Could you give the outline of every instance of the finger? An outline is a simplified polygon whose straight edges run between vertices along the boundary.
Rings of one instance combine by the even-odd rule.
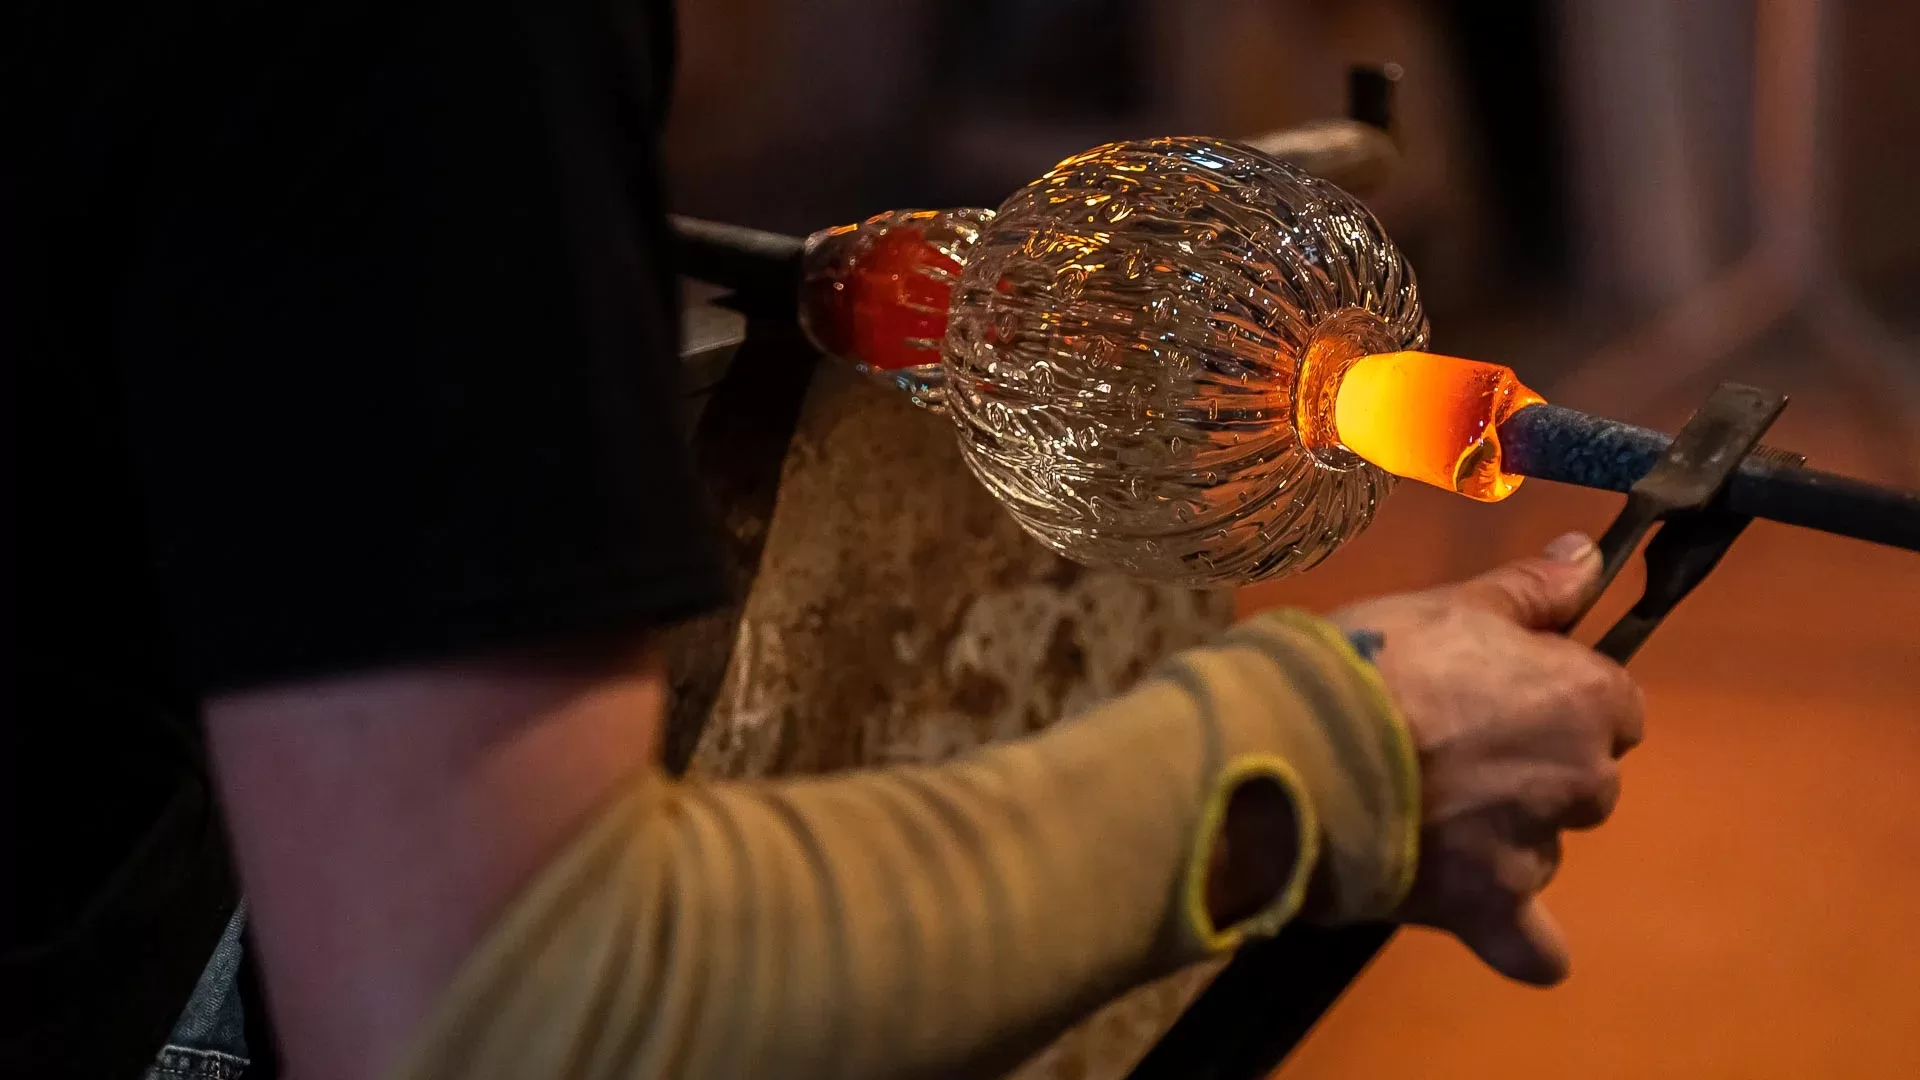
[[[1460,596],[1469,604],[1510,619],[1525,627],[1537,630],[1558,630],[1575,617],[1596,579],[1601,566],[1601,555],[1591,539],[1580,533],[1570,533],[1552,542],[1542,555],[1513,562],[1459,585]]]
[[[1644,738],[1644,726],[1646,707],[1644,693],[1637,681],[1627,676],[1626,681],[1627,700],[1616,726],[1612,749],[1613,757],[1619,758],[1639,746]]]
[[[1631,674],[1618,663],[1564,637],[1536,636],[1533,645],[1543,662],[1557,662],[1556,674],[1573,722],[1569,727],[1589,752],[1604,753],[1617,760],[1643,741],[1646,704],[1643,690]]]
[[[1561,814],[1558,823],[1564,828],[1578,830],[1595,828],[1609,819],[1617,807],[1621,793],[1621,777],[1617,765],[1610,762],[1594,771],[1590,780],[1576,788],[1574,795]]]
[[[1536,848],[1536,857],[1541,867],[1535,889],[1536,893],[1543,892],[1555,878],[1563,862],[1563,850],[1561,836],[1557,833]]]
[[[1506,853],[1501,859],[1500,884],[1508,895],[1519,898],[1530,898],[1545,890],[1556,876],[1562,860],[1562,844],[1558,830],[1548,832],[1543,838],[1531,841]]]
[[[1616,760],[1641,744],[1644,738],[1646,703],[1643,689],[1624,667],[1584,648],[1582,659],[1587,669],[1577,685],[1576,696],[1585,704],[1584,715],[1594,722],[1586,728]],[[1581,647],[1562,639],[1565,644],[1575,648]]]
[[[1461,935],[1462,941],[1490,968],[1510,979],[1535,986],[1552,986],[1564,980],[1570,969],[1570,957],[1562,929],[1540,901],[1534,897],[1509,914],[1481,924],[1472,933]]]
[[[1550,884],[1560,865],[1562,850],[1559,828],[1531,821],[1528,826],[1506,844],[1495,859],[1495,880],[1501,893],[1517,901],[1538,894]]]

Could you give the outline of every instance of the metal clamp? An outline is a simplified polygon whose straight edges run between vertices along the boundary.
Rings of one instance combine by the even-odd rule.
[[[1723,384],[1683,427],[1657,464],[1630,489],[1625,507],[1598,542],[1603,561],[1601,574],[1583,606],[1567,624],[1569,630],[1583,619],[1656,523],[1662,526],[1646,548],[1647,582],[1641,599],[1597,642],[1596,650],[1621,663],[1629,661],[1663,619],[1709,574],[1753,518],[1725,508],[1725,490],[1742,462],[1759,447],[1760,440],[1787,405],[1787,396],[1739,384]],[[1802,465],[1804,456],[1769,450],[1776,463]]]

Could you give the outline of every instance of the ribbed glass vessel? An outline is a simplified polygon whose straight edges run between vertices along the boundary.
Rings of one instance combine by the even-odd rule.
[[[1366,528],[1393,478],[1314,432],[1331,428],[1332,390],[1345,366],[1363,354],[1425,348],[1429,332],[1412,271],[1371,213],[1345,192],[1245,146],[1204,138],[1173,138],[1106,145],[1069,158],[973,224],[980,231],[962,254],[941,350],[945,405],[957,427],[966,461],[1030,534],[1075,561],[1199,587],[1242,583],[1310,568]]]

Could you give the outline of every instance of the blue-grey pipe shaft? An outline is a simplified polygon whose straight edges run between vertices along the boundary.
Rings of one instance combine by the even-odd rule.
[[[1746,515],[1920,552],[1920,494],[1873,484],[1843,476],[1751,457],[1742,464],[1726,489],[1727,509]],[[1506,470],[1530,477],[1623,493],[1655,466],[1672,440],[1667,434],[1553,405],[1536,405],[1520,410],[1498,429]]]

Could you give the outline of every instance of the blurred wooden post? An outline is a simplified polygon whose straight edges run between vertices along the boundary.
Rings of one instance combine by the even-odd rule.
[[[1694,242],[1668,249],[1661,238],[1701,232],[1698,199],[1657,200],[1676,186],[1666,181],[1630,188],[1603,220],[1604,227],[1632,240],[1627,251],[1654,255],[1626,266],[1634,277],[1656,278],[1668,262],[1684,267],[1661,292],[1678,290],[1660,314],[1606,346],[1552,390],[1561,401],[1607,415],[1627,416],[1692,397],[1754,358],[1773,331],[1790,328],[1801,338],[1797,362],[1822,381],[1836,376],[1856,392],[1863,414],[1878,418],[1885,448],[1883,475],[1910,484],[1920,475],[1920,351],[1888,328],[1860,297],[1837,261],[1828,202],[1830,145],[1825,97],[1832,36],[1830,0],[1754,0],[1752,22],[1751,157],[1747,188],[1756,218],[1748,250],[1729,265],[1707,275]],[[1617,156],[1622,172],[1607,183],[1687,172],[1685,110],[1622,107],[1623,85],[1645,81],[1649,69],[1673,73],[1700,43],[1675,31],[1687,7],[1648,0],[1625,3],[1585,0],[1572,6],[1591,17],[1573,21],[1571,33],[1604,41],[1624,30],[1620,24],[1644,25],[1662,48],[1619,48],[1594,70],[1621,80],[1594,102],[1597,112],[1622,119],[1612,130],[1629,152]]]

